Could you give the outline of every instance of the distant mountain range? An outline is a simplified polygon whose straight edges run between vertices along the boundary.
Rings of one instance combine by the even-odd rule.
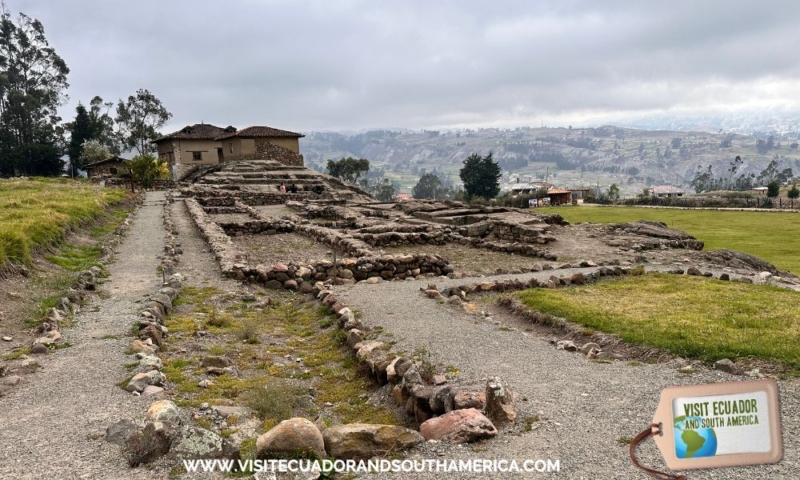
[[[716,132],[678,129],[689,124],[681,119],[647,119],[655,128],[672,121],[675,126],[672,130],[653,130],[606,126],[594,128],[573,128],[523,127],[512,129],[491,128],[453,131],[408,131],[374,130],[356,134],[344,134],[332,132],[311,132],[301,142],[301,151],[310,167],[323,170],[327,160],[350,156],[370,159],[373,175],[376,171],[398,182],[407,193],[423,173],[433,171],[456,183],[463,160],[472,153],[492,153],[503,169],[506,181],[546,180],[563,187],[584,185],[604,188],[616,182],[627,195],[639,193],[644,187],[665,184],[687,188],[698,168],[710,165],[721,175],[737,155],[744,161],[738,173],[759,173],[773,159],[778,160],[779,166],[800,173],[800,152],[797,147],[798,127],[786,120],[774,128],[745,135],[736,131],[748,128],[731,117],[706,116],[694,118]]]

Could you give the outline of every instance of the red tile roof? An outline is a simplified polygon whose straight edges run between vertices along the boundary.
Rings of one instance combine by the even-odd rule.
[[[297,138],[305,137],[304,135],[299,133],[277,129],[266,126],[250,126],[237,131],[226,131],[215,138],[216,140],[220,140],[233,137],[252,138],[288,137]]]
[[[566,190],[555,188],[549,188],[551,189],[547,190],[547,194],[564,194],[573,193],[569,190]]]
[[[214,125],[201,123],[201,124],[188,125],[180,130],[156,139],[153,143],[159,142],[164,140],[179,139],[212,140],[226,131],[225,129]]]

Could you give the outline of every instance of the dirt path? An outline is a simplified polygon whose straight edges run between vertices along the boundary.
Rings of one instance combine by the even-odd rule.
[[[64,338],[73,345],[44,357],[34,357],[44,368],[38,373],[23,377],[23,383],[0,400],[0,478],[16,479],[39,478],[152,478],[152,474],[144,469],[132,470],[128,467],[117,446],[95,438],[103,433],[109,424],[145,410],[149,400],[131,395],[115,385],[129,375],[123,365],[131,360],[124,353],[130,340],[126,335],[138,314],[137,303],[159,283],[157,256],[163,252],[162,205],[165,197],[162,192],[148,194],[118,252],[116,262],[108,266],[109,280],[102,288],[109,295],[105,298],[98,298],[75,317],[76,325],[63,331]]]
[[[622,360],[607,364],[591,362],[576,354],[557,350],[545,339],[518,330],[509,331],[491,322],[479,321],[455,308],[424,298],[419,289],[426,281],[413,281],[337,287],[339,298],[350,307],[361,312],[365,324],[382,327],[399,341],[396,349],[410,351],[425,349],[434,362],[458,368],[462,379],[478,381],[497,374],[528,402],[518,402],[522,417],[537,414],[546,419],[535,423],[533,432],[517,435],[505,435],[486,443],[462,447],[439,446],[436,458],[560,459],[562,478],[620,478],[641,479],[647,476],[630,464],[627,445],[620,444],[619,439],[633,437],[649,424],[658,403],[661,389],[666,386],[740,380],[744,378],[707,370],[688,376],[679,374],[675,366],[666,364],[641,364],[635,367]],[[799,386],[797,381],[780,382],[785,456],[781,464],[690,473],[690,478],[722,478],[741,479],[794,477],[800,458],[800,443],[794,433],[800,426],[798,403]],[[649,440],[640,449],[640,458],[646,463],[663,467],[654,444]],[[499,276],[548,279],[554,272],[546,271],[535,274]],[[438,288],[463,284],[464,280],[437,280]],[[499,314],[494,318],[512,325],[514,320]],[[430,451],[416,453],[419,458],[431,457]],[[532,478],[541,478],[547,474],[528,474]],[[446,476],[440,473],[427,476],[439,478]],[[450,478],[468,478],[454,473]],[[555,274],[570,273],[564,269]]]

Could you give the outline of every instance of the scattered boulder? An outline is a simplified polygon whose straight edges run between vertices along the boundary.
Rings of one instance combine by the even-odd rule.
[[[565,350],[571,352],[577,351],[578,347],[572,341],[568,340],[561,340],[556,343],[556,346],[557,350]]]
[[[125,388],[129,392],[137,392],[141,393],[148,385],[162,386],[166,380],[165,376],[159,370],[154,370],[144,373],[139,373],[133,376]]]
[[[134,340],[129,346],[130,350],[136,352],[141,352],[150,355],[156,353],[156,347],[149,345],[138,339]]]
[[[153,396],[158,395],[164,392],[164,388],[157,386],[151,385],[147,385],[141,393],[142,396]]]
[[[184,426],[171,444],[170,452],[170,456],[183,459],[187,458],[196,459],[240,459],[240,453],[238,447],[214,432],[199,427],[191,426]]]
[[[592,342],[586,342],[580,349],[581,353],[585,354],[589,354],[592,350],[601,351],[601,347],[596,343]]]
[[[50,330],[40,337],[34,340],[34,344],[42,344],[46,346],[53,345],[57,342],[61,340],[62,336],[57,330]]]
[[[151,324],[146,327],[140,331],[140,338],[150,338],[154,344],[158,346],[159,350],[163,350],[163,336],[160,330]]]
[[[694,267],[689,267],[686,271],[687,276],[688,275],[695,276],[702,276],[702,273],[698,268]]]
[[[283,421],[262,435],[258,437],[256,446],[257,458],[261,459],[295,455],[299,452],[313,452],[317,458],[324,458],[326,453],[323,437],[316,425],[312,422],[303,418],[294,418]]]
[[[204,367],[210,367],[225,368],[231,366],[231,361],[227,357],[221,356],[207,356],[202,359],[201,365]]]
[[[420,434],[427,440],[444,440],[456,443],[468,443],[496,436],[498,432],[493,423],[476,408],[455,410],[441,416],[429,419],[420,425]]]
[[[406,357],[397,357],[386,367],[387,381],[393,383],[397,383],[401,381],[404,375],[412,363],[411,360]]]
[[[334,426],[325,430],[323,434],[325,449],[329,455],[339,459],[352,459],[359,460],[368,459],[375,456],[381,456],[410,448],[424,441],[423,437],[418,432],[404,427],[387,425],[363,424],[351,424]]]
[[[722,371],[733,374],[741,374],[741,370],[732,360],[725,358],[720,360],[719,360],[714,363],[714,369]]]
[[[485,407],[486,399],[486,395],[484,392],[464,391],[458,391],[453,398],[453,403],[454,409],[460,410],[461,409],[468,409],[472,408],[481,410]]]
[[[347,332],[347,337],[346,337],[348,345],[352,348],[357,344],[362,342],[365,336],[364,332],[358,329],[354,328]]]
[[[491,419],[494,424],[502,426],[512,423],[516,420],[517,414],[514,404],[512,392],[504,386],[499,378],[495,377],[488,379],[486,387],[486,415]]]
[[[165,455],[169,450],[173,439],[178,432],[170,425],[159,422],[147,424],[144,429],[138,430],[131,434],[125,443],[123,449],[129,465],[132,467],[136,467],[144,463],[149,463]]]
[[[139,360],[139,366],[144,367],[147,371],[154,369],[161,370],[163,366],[162,362],[160,358],[154,355],[150,355],[142,353],[139,353],[136,355]]]
[[[46,354],[48,353],[48,349],[47,346],[41,343],[35,343],[30,347],[30,352],[37,355]]]
[[[176,425],[180,425],[182,422],[178,408],[171,400],[161,400],[151,404],[146,413],[146,420],[150,422],[157,422],[170,423]]]
[[[123,446],[133,434],[135,432],[139,429],[138,425],[132,421],[127,419],[123,419],[110,425],[106,430],[105,436],[105,440],[118,445]]]
[[[41,368],[40,364],[36,360],[26,357],[19,363],[15,369],[17,373],[22,374],[30,374],[35,373],[37,369]]]

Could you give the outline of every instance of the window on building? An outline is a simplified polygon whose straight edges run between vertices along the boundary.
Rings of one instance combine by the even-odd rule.
[[[115,175],[118,173],[117,168],[111,166],[109,170],[110,174]]]
[[[233,146],[232,142],[229,142],[229,153],[233,153]]]
[[[202,152],[198,152],[192,152],[192,157],[194,161],[198,161],[202,160]]]

